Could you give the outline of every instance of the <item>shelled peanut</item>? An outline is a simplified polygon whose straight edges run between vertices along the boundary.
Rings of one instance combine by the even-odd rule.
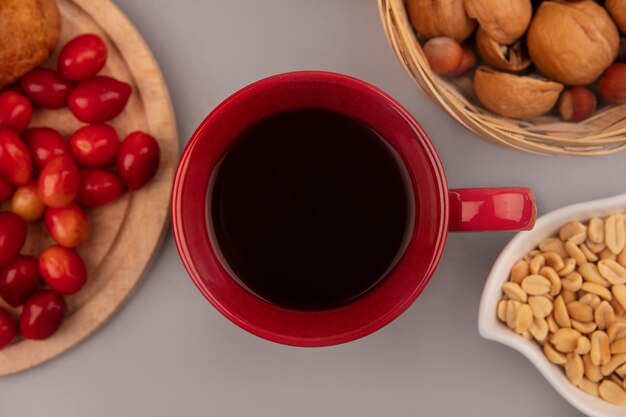
[[[502,297],[497,306],[497,317],[511,329],[528,340],[534,340],[543,347],[543,351],[548,360],[554,364],[562,367],[569,381],[583,391],[617,405],[626,405],[626,215],[617,213],[603,219],[593,218],[585,223],[573,221],[562,227],[557,235],[546,239],[512,267],[509,279],[502,287]]]

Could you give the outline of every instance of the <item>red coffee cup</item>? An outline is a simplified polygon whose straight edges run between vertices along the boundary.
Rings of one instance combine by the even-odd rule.
[[[176,174],[172,200],[173,229],[178,250],[188,272],[199,290],[223,315],[242,328],[260,337],[283,344],[312,347],[344,343],[372,333],[398,317],[421,293],[431,278],[440,260],[449,231],[524,230],[532,228],[536,214],[534,199],[531,190],[524,188],[504,188],[448,190],[443,169],[432,143],[415,119],[395,100],[371,85],[347,76],[322,72],[295,72],[267,78],[242,89],[220,104],[202,123],[191,138],[183,154]],[[388,276],[368,292],[347,305],[324,311],[296,311],[268,303],[247,290],[232,276],[215,243],[210,218],[210,183],[221,159],[239,133],[251,124],[272,114],[304,107],[318,107],[342,113],[360,121],[376,131],[394,148],[408,172],[415,210],[408,243],[402,256]]]

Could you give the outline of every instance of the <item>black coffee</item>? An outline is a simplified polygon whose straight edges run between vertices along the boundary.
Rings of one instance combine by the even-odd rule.
[[[349,302],[369,290],[383,278],[399,255],[407,229],[409,205],[405,181],[396,159],[377,133],[355,120],[334,112],[310,108],[280,113],[257,122],[242,133],[225,156],[215,179],[212,201],[212,221],[219,248],[230,267],[249,290],[267,301],[284,307],[301,310],[313,310],[331,308]]]

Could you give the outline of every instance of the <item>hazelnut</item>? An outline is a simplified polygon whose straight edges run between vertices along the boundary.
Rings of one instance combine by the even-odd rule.
[[[563,88],[563,84],[527,76],[523,76],[496,71],[485,67],[479,67],[476,71],[474,77],[474,90],[479,100],[485,107],[493,112],[503,116],[519,119],[532,119],[540,116],[550,111],[556,103]]]
[[[626,63],[616,63],[610,66],[602,78],[599,85],[600,96],[606,101],[612,104],[626,104]]]
[[[448,37],[437,37],[429,40],[424,44],[423,50],[431,68],[435,73],[445,75],[453,73],[460,65],[463,55],[463,49],[459,43],[453,39]]]
[[[497,69],[505,71],[514,72],[522,71],[530,66],[532,62],[523,44],[519,41],[510,46],[506,45],[500,44],[492,38],[479,26],[476,37],[476,43],[479,54],[489,65]]]
[[[469,17],[476,19],[483,30],[493,39],[497,42],[502,44],[509,45],[521,38],[526,32],[531,21],[532,15],[532,5],[531,0],[465,0],[465,8]]]
[[[471,35],[476,26],[476,22],[468,17],[463,4],[463,0],[408,0],[407,6],[410,19],[416,31],[427,39],[440,36],[447,36],[461,42]]]
[[[604,3],[606,8],[618,27],[621,32],[626,34],[626,0],[608,0]]]
[[[619,45],[619,34],[617,28],[604,8],[592,1],[572,3],[545,1],[539,8],[530,26],[527,36],[527,45],[531,58],[539,71],[550,78],[568,85],[586,85],[595,81],[617,57]]]
[[[463,52],[461,60],[458,66],[450,75],[457,77],[464,75],[473,69],[476,64],[476,57],[473,51],[467,47],[463,47]]]
[[[568,90],[563,93],[560,98],[558,108],[563,120],[567,121],[578,122],[586,119],[595,113],[597,105],[597,100],[594,94],[588,89],[584,87],[576,87]]]

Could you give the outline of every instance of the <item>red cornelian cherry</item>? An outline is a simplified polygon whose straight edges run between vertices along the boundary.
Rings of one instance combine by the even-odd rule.
[[[80,81],[93,77],[104,67],[107,59],[107,48],[104,42],[98,35],[92,34],[85,34],[76,37],[68,42],[62,49],[59,55],[58,62],[58,69],[60,74],[67,80]]]
[[[38,183],[38,194],[42,202],[49,207],[60,208],[65,207],[71,203],[76,197],[80,183],[80,179],[78,169],[72,159],[68,156],[60,156],[53,159],[44,166],[39,176]]]
[[[129,99],[132,90],[130,85],[123,82],[107,76],[97,76],[83,81],[76,86],[69,95],[67,105],[78,120],[87,123],[102,123],[114,118],[121,113]]]
[[[30,154],[28,149],[24,143],[16,133],[8,130],[0,130],[0,171],[8,181],[15,185],[25,185],[29,183],[32,177],[33,171],[33,166]]]
[[[96,124],[83,127],[79,129],[71,135],[69,142],[72,155],[76,162],[80,165],[86,167],[102,167],[111,164],[116,158],[120,145],[120,140],[118,135],[114,128],[107,124]]]
[[[9,90],[0,93],[0,129],[7,129],[19,134],[23,132],[29,125],[33,114],[33,109],[29,100],[25,96],[15,91]]]
[[[63,319],[65,308],[65,302],[62,296],[53,290],[44,290],[31,297],[25,304],[22,311],[19,322],[20,331],[25,338],[39,340],[48,338],[57,331]]]
[[[126,138],[122,143],[117,158],[117,166],[118,172],[123,181],[129,189],[136,190],[144,186],[156,173],[159,165],[160,153],[159,145],[153,137],[143,132],[138,131],[130,134]]]
[[[62,208],[54,208],[48,207],[45,212],[45,225],[52,238],[60,245],[67,248],[76,248],[83,244],[87,239],[89,230],[87,216],[81,207],[74,203]]]
[[[120,178],[115,174],[105,170],[100,169],[84,170],[80,173],[81,179],[78,194],[76,199],[79,204],[84,207],[95,207],[107,204],[119,198],[125,191],[125,187]]]
[[[38,269],[38,262],[36,258],[28,256],[19,256],[0,269],[0,296],[11,306],[16,307],[25,303],[29,297],[33,295],[41,281]]]
[[[24,139],[27,144],[34,164],[37,168],[41,169],[52,159],[58,156],[69,155],[70,153],[69,143],[60,133],[53,129],[48,127],[28,128],[24,134]]]
[[[67,98],[72,88],[72,83],[64,79],[56,72],[50,69],[41,68],[37,68],[32,70],[23,76],[20,81],[20,86],[28,98],[38,107],[48,109],[58,109],[65,106]]]
[[[17,215],[8,211],[0,212],[0,266],[5,265],[19,254],[25,243],[27,232],[27,226],[25,221]]]
[[[57,245],[49,247],[43,251],[39,257],[39,271],[44,280],[51,288],[60,293],[65,294],[73,294],[83,287],[87,278],[87,273],[85,265],[79,255],[73,250]]]
[[[17,334],[17,326],[15,321],[11,314],[5,309],[0,307],[0,350],[6,346],[16,338]]]

